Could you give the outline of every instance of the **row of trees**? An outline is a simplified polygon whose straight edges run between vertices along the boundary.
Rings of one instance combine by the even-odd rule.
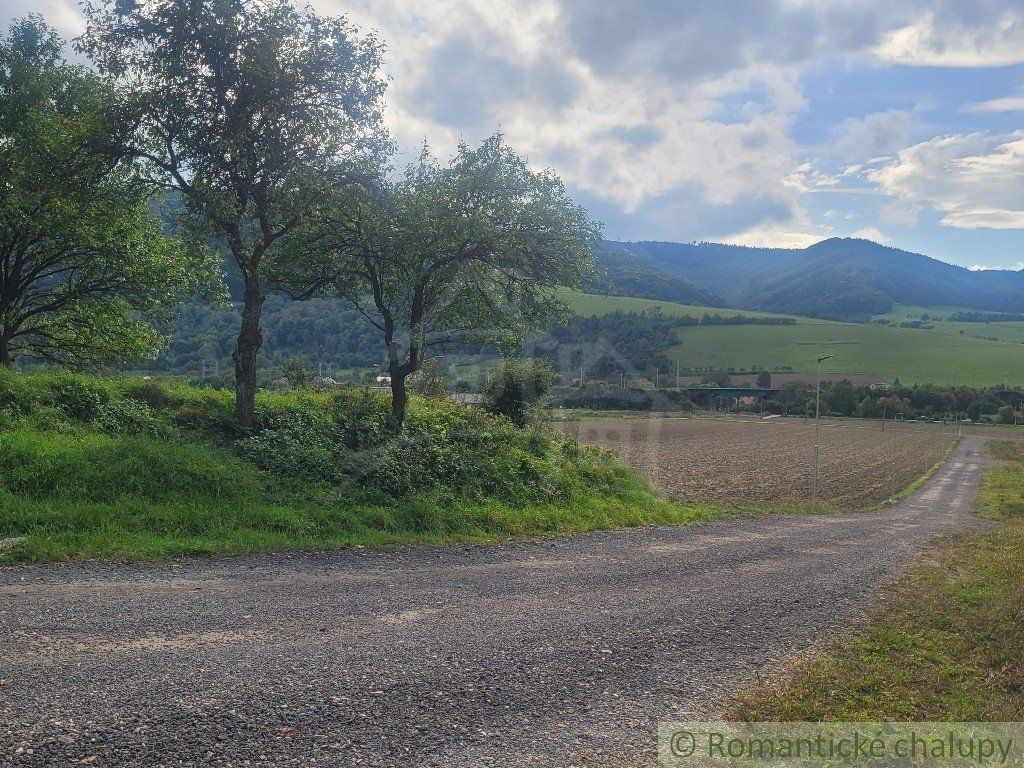
[[[4,218],[0,225],[0,359],[8,366],[18,353],[70,364],[99,363],[152,354],[160,343],[156,324],[189,295],[215,290],[217,253],[228,253],[241,283],[242,313],[233,355],[238,422],[252,426],[263,303],[274,289],[300,299],[324,293],[347,299],[379,332],[391,380],[395,428],[404,422],[407,378],[419,369],[427,351],[479,340],[508,342],[564,313],[557,289],[578,286],[590,270],[600,230],[551,172],[536,173],[495,134],[476,149],[462,144],[449,164],[442,165],[426,150],[400,175],[388,165],[396,148],[381,123],[386,80],[381,73],[382,43],[372,35],[362,35],[343,18],[323,17],[283,0],[150,0],[130,4],[111,0],[87,7],[88,25],[77,46],[94,64],[94,71],[65,63],[60,39],[37,17],[15,23],[0,52],[3,145],[0,159],[13,182],[1,192]],[[160,193],[177,209],[168,233],[153,201]]]
[[[821,398],[822,413],[869,418],[916,418],[921,417],[941,419],[966,417],[978,422],[983,416],[997,416],[1014,424],[1013,412],[1024,404],[1024,391],[1008,389],[979,389],[964,386],[902,385],[898,383],[884,389],[878,389],[844,380],[823,383]],[[775,413],[802,414],[814,412],[815,386],[797,383],[787,383],[774,395],[763,402],[764,410]],[[759,403],[752,407],[759,410],[763,405]]]

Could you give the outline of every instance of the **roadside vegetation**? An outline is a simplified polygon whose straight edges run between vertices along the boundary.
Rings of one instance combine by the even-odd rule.
[[[747,692],[735,705],[731,714],[739,719],[760,721],[895,720],[918,721],[1020,721],[1024,711],[1024,445],[1004,442],[991,444],[993,457],[1009,462],[989,470],[984,478],[977,507],[980,516],[999,522],[996,530],[961,535],[942,544],[895,586],[862,634],[835,642],[823,655],[797,667],[793,680],[781,687]]]
[[[719,513],[717,507],[681,507],[660,499],[642,480],[604,451],[582,445],[532,421],[519,428],[508,418],[443,399],[411,398],[405,433],[394,436],[389,397],[366,389],[258,393],[253,430],[237,427],[233,394],[166,381],[0,372],[0,539],[14,539],[1,556],[8,562],[82,558],[159,558],[186,554],[411,542],[472,541],[651,524],[682,523]],[[527,412],[520,399],[510,397],[516,415]]]

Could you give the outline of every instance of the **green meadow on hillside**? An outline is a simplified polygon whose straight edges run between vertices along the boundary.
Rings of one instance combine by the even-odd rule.
[[[1001,341],[1024,343],[1024,322],[960,322],[947,319],[954,313],[977,311],[966,307],[952,306],[923,306],[897,305],[887,314],[875,316],[876,321],[883,319],[897,322],[914,321],[927,314],[926,325],[934,326],[931,331],[956,336],[962,331],[965,336],[987,339],[995,338]]]
[[[1015,340],[1024,341],[1024,323],[945,323],[933,330],[896,328],[875,324],[845,323],[798,317],[793,325],[731,325],[685,327],[678,330],[680,344],[669,351],[669,357],[685,369],[791,369],[795,371],[814,371],[816,356],[830,354],[835,357],[827,362],[827,370],[832,373],[873,374],[889,380],[897,377],[904,383],[999,385],[1006,379],[1012,385],[1024,382],[1024,347]],[[705,314],[767,316],[771,315],[745,310],[698,307],[643,299],[577,294],[569,300],[574,312],[585,315],[617,311],[641,311],[658,307],[666,314],[701,316]],[[976,337],[993,334],[991,328],[1001,325],[1004,341],[993,341]],[[901,308],[899,315],[906,320],[907,308]],[[957,333],[960,327],[967,329],[963,338]],[[946,307],[944,315],[959,309]]]
[[[642,298],[567,292],[565,296],[567,303],[574,314],[585,316],[606,314],[619,310],[626,312],[640,312],[659,308],[664,314],[673,316],[688,315],[699,318],[705,314],[716,314],[728,317],[740,315],[762,317],[783,317],[783,315],[738,309],[689,305]]]

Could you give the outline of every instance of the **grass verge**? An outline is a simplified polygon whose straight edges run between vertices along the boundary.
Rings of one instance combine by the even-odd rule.
[[[990,469],[983,480],[977,511],[984,517],[1002,521],[999,529],[954,537],[936,545],[935,550],[892,588],[864,631],[857,636],[834,641],[823,653],[797,666],[791,679],[783,685],[744,692],[729,712],[735,719],[755,721],[880,721],[1018,721],[1024,718],[1024,446],[999,442],[991,448],[993,455],[1010,463]]]
[[[346,489],[287,481],[238,457],[229,448],[207,443],[176,442],[140,436],[116,436],[93,432],[62,433],[17,427],[0,433],[0,540],[15,540],[0,547],[0,563],[96,558],[144,560],[188,555],[364,545],[486,541],[518,536],[549,535],[645,525],[690,523],[726,513],[713,506],[680,506],[664,501],[627,469],[610,464],[607,487],[576,490],[559,502],[514,501],[462,495],[443,488],[420,490],[396,500],[355,487]]]

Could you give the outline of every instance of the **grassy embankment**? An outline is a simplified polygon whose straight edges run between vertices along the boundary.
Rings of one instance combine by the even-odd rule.
[[[959,536],[942,544],[893,588],[864,631],[857,636],[836,641],[824,654],[797,667],[793,680],[780,687],[746,692],[730,713],[740,719],[764,721],[822,720],[983,721],[1018,721],[1024,718],[1024,445],[997,442],[991,446],[994,456],[1010,463],[989,470],[984,478],[978,504],[979,515],[1001,522],[995,530]]]
[[[556,534],[613,527],[690,522],[724,512],[713,506],[682,507],[660,499],[641,479],[606,453],[579,445],[547,427],[517,429],[509,422],[445,400],[414,399],[406,432],[400,439],[389,436],[387,398],[357,389],[324,394],[310,392],[260,393],[257,430],[247,435],[234,428],[232,393],[192,388],[180,383],[58,375],[19,375],[0,371],[0,541],[0,562],[90,558],[160,558],[187,554],[412,542],[475,541],[525,535]]]
[[[986,386],[1024,381],[1024,355],[1016,342],[1024,339],[1024,324],[957,324],[941,323],[933,330],[895,328],[873,324],[844,323],[798,317],[794,325],[729,325],[685,327],[678,330],[680,344],[669,351],[669,356],[686,369],[703,368],[749,370],[787,368],[797,371],[812,371],[817,354],[835,354],[828,362],[828,372],[843,374],[874,374],[891,380],[898,377],[902,383],[965,384]],[[568,298],[573,311],[580,315],[603,314],[617,310],[640,311],[658,306],[665,314],[700,316],[706,313],[726,315],[767,315],[753,311],[699,307],[635,298],[575,294]],[[971,333],[998,336],[999,342],[975,337]],[[964,337],[958,335],[960,327],[968,329]],[[992,326],[1007,325],[996,332]]]

